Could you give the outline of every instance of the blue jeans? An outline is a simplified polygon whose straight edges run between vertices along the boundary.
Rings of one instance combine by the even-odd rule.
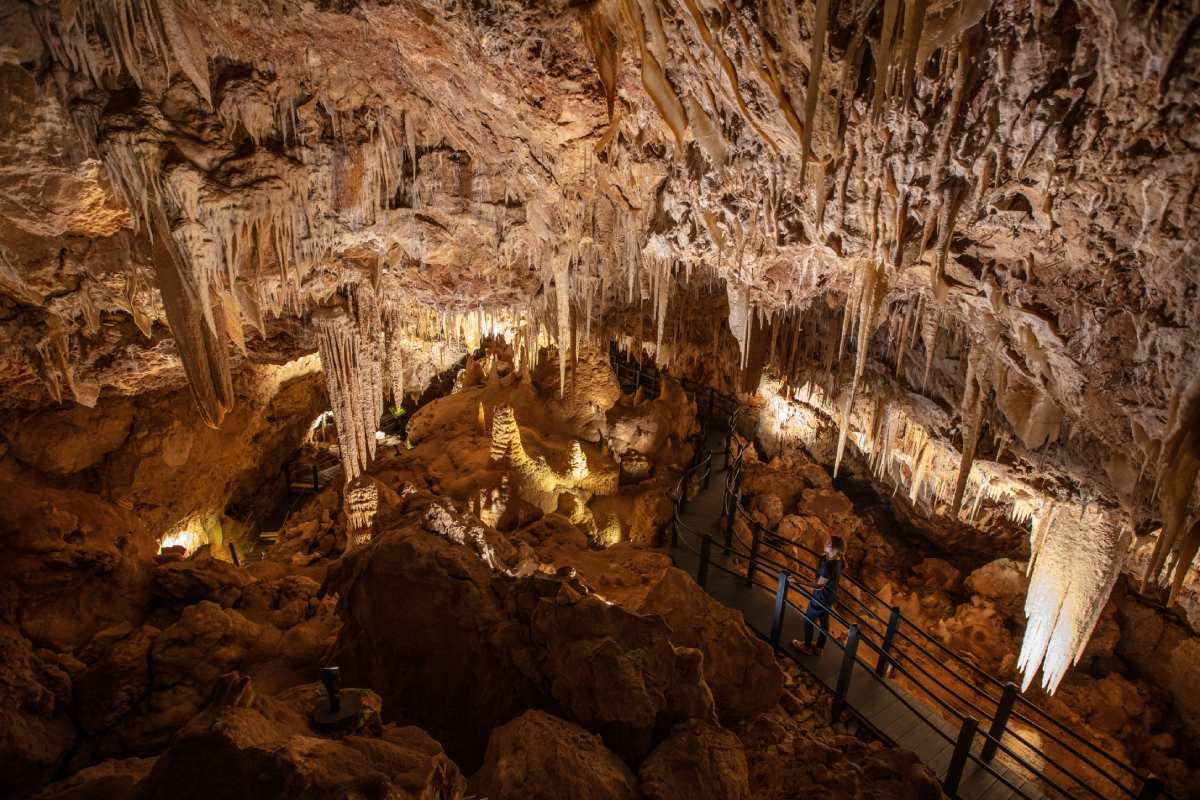
[[[819,624],[821,631],[817,638],[817,650],[822,649],[826,643],[829,626],[829,610],[827,606],[814,599],[809,604],[804,614],[805,620],[805,630],[804,643],[806,647],[811,646],[814,633],[814,623]]]

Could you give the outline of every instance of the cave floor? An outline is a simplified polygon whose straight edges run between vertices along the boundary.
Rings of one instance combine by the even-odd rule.
[[[723,551],[723,512],[724,466],[713,472],[709,487],[688,502],[687,511],[680,515],[681,524],[676,544],[668,549],[676,566],[695,576],[699,573],[699,539],[707,532],[714,538],[705,590],[716,599],[743,612],[747,626],[766,639],[770,636],[774,614],[774,593],[765,585],[747,583],[745,562]],[[872,650],[864,644],[847,688],[846,707],[883,738],[916,754],[940,779],[946,777],[958,730],[921,700],[877,675],[860,660]],[[1039,800],[1043,797],[1035,777],[1006,767],[999,755],[986,770],[976,759],[969,760],[963,772],[956,796],[965,800],[997,800],[1020,797]],[[833,692],[838,679],[844,643],[834,631],[830,636],[830,645],[818,656],[802,656],[790,646],[791,639],[803,637],[803,617],[793,607],[785,611],[780,639],[780,650]],[[984,737],[976,735],[971,752],[978,757]],[[718,454],[724,441],[712,439],[710,445]],[[1012,786],[1007,786],[993,773],[998,773]],[[771,584],[775,585],[777,572],[771,572]]]

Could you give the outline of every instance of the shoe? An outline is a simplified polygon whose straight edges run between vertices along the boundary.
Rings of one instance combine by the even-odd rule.
[[[803,644],[798,639],[793,639],[791,645],[801,655],[810,656],[817,655],[818,651],[810,645]]]

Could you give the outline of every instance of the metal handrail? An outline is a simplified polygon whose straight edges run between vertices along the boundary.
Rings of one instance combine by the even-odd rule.
[[[1018,718],[1054,741],[1124,793],[1139,800],[1155,797],[1171,798],[1154,779],[1144,778],[1135,770],[1068,729],[1046,712],[1023,698],[1017,698],[1059,727],[1070,736],[1101,755],[1144,784],[1141,796],[1137,794],[1059,737],[1021,714],[1011,711]],[[740,478],[745,451],[752,445],[748,442],[741,444],[731,466],[730,462],[729,439],[727,439],[725,468],[726,482],[723,506],[728,514],[740,513],[762,544],[762,534],[776,535],[750,517],[740,503],[734,486]],[[713,412],[718,401],[731,404],[734,409],[726,423],[730,438],[736,430],[736,422],[745,407],[732,398],[695,382],[684,379],[680,383],[686,392],[692,383],[694,394],[704,387],[709,389],[709,412]],[[1067,791],[1027,762],[985,730],[978,730],[978,734],[1048,785],[1066,796],[1070,796]],[[991,683],[1003,687],[999,680],[963,658],[920,627],[904,619],[908,626],[954,659]],[[676,486],[680,491],[679,496],[684,498],[689,488],[691,475],[702,462],[705,466],[704,477],[706,482],[712,471],[713,452],[710,448],[704,457],[700,459],[698,448],[690,465],[682,471]],[[740,553],[730,545],[716,542],[716,546],[729,554],[750,559],[750,578],[752,582],[755,571],[770,575],[763,565],[775,567],[786,573],[787,567],[766,557]],[[954,698],[962,702],[988,720],[989,714],[932,675],[913,659],[910,654],[897,650],[895,652]],[[924,682],[918,679],[896,662],[896,656],[880,647],[867,637],[860,639],[870,648],[889,660],[893,668],[908,676],[918,686],[924,688]],[[654,381],[656,390],[662,383],[657,369],[639,364],[636,376],[639,386],[642,380]],[[949,671],[950,675],[992,703],[999,705],[1000,701],[953,671]],[[861,590],[871,600],[887,606],[870,588],[851,576],[846,576],[850,584]],[[676,539],[680,526],[693,535],[700,535],[680,518],[680,508],[677,501],[674,510],[673,521]],[[936,656],[899,628],[896,633],[925,656],[937,660]],[[1018,733],[1008,729],[1007,718],[999,735],[1009,734],[1034,752],[1042,752]],[[1091,794],[1102,797],[1095,789],[1059,765],[1051,762],[1052,766],[1066,774]],[[848,591],[847,596],[853,599],[878,623],[886,624],[882,618],[869,608],[864,600]],[[810,570],[814,569],[794,556],[785,552],[768,540],[766,544],[768,548]],[[970,757],[1015,791],[1019,791],[983,761],[968,753]],[[857,623],[852,623],[830,608],[831,617],[847,628],[853,625],[857,630]],[[962,722],[965,718],[936,695],[929,693],[935,700],[949,709],[950,713]],[[620,367],[629,365],[621,363],[619,354],[613,349],[611,357],[620,382]],[[719,564],[714,565],[722,571],[738,577],[746,578]],[[818,555],[802,544],[793,541],[792,545],[813,555]],[[885,679],[879,682],[899,697]],[[684,538],[685,547],[693,553],[698,553]],[[868,665],[856,656],[856,660],[870,673]],[[709,548],[713,543],[712,538],[705,535]],[[861,614],[851,612],[858,620],[863,621]],[[804,595],[808,593],[798,587],[792,587]],[[841,646],[835,636],[828,637]],[[932,726],[945,736],[936,725]],[[797,607],[788,600],[787,605]]]

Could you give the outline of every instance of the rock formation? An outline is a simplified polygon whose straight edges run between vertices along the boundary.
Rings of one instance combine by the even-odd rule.
[[[839,534],[867,580],[1041,703],[1059,689],[1090,727],[1115,739],[1194,726],[1197,700],[1187,687],[1200,623],[1199,445],[1200,29],[1195,4],[857,0],[841,4],[556,0],[544,3],[333,0],[302,4],[243,0],[0,0],[0,626],[11,666],[13,792],[64,777],[55,792],[165,793],[165,769],[197,772],[196,743],[211,742],[271,791],[463,794],[463,775],[515,744],[497,731],[521,718],[539,740],[592,753],[580,732],[524,715],[531,707],[596,734],[629,768],[577,776],[601,793],[787,795],[756,776],[763,757],[731,726],[771,713],[779,677],[743,628],[643,550],[662,545],[675,481],[704,439],[719,390],[735,400],[747,510],[796,556]],[[373,734],[372,743],[314,744],[315,774],[297,767],[307,734],[273,706],[341,625],[336,651],[349,674],[383,696],[385,717],[419,722],[427,732]],[[447,661],[485,659],[495,672],[473,687],[396,649],[385,628],[405,623],[400,595],[427,621],[411,635]],[[1083,697],[1172,699],[1171,720],[1096,711]],[[217,681],[233,670],[252,677],[259,699],[209,710]],[[612,347],[659,376],[625,392],[607,362]],[[476,779],[500,792],[536,792],[504,771],[496,758]],[[1176,745],[1134,753],[1187,782]],[[475,731],[455,728],[473,691],[485,717]],[[458,602],[479,612],[477,629],[439,619]],[[692,751],[709,753],[720,774],[690,773]],[[221,675],[185,662],[213,647]],[[609,588],[598,590],[552,570],[569,565]],[[417,673],[447,695],[406,695]],[[204,710],[211,728],[173,739]],[[378,775],[360,786],[338,761]],[[880,768],[906,770],[904,758],[881,755]],[[847,785],[886,793],[866,776]]]

